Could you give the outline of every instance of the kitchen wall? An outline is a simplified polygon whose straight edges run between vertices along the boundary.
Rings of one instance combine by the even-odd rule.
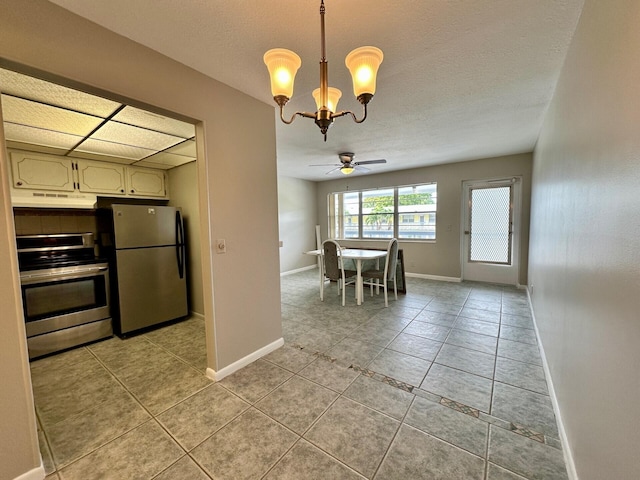
[[[520,267],[519,284],[527,285],[527,276],[531,170],[532,153],[523,154],[456,163],[370,175],[342,177],[332,181],[318,183],[317,194],[317,216],[321,228],[323,240],[328,238],[327,197],[328,193],[356,190],[437,182],[438,203],[437,208],[437,242],[400,242],[399,246],[404,250],[405,272],[457,279],[461,278],[461,238],[463,181],[522,176],[522,192],[520,250]],[[344,241],[344,245],[358,245],[379,248],[386,248],[388,241],[368,241],[348,242]],[[452,230],[446,229],[449,224]]]
[[[279,344],[282,336],[280,310],[277,209],[277,185],[274,108],[161,55],[52,4],[38,0],[4,0],[0,5],[0,65],[70,86],[121,100],[128,104],[196,123],[198,159],[197,166],[203,266],[203,289],[209,373],[229,372],[247,358]],[[14,478],[21,474],[37,475],[39,459],[23,323],[19,300],[12,210],[8,198],[9,180],[6,170],[6,150],[0,147],[0,186],[4,200],[0,201],[0,259],[3,274],[0,278],[0,327],[2,392],[0,396],[0,478]],[[214,254],[211,239],[226,238],[227,254]],[[252,212],[250,222],[237,212]]]
[[[278,183],[279,233],[282,244],[280,251],[280,273],[288,272],[316,264],[316,258],[301,253],[316,248],[315,227],[318,223],[317,214],[317,186],[315,182],[279,176]]]
[[[640,395],[640,212],[638,197],[640,181],[640,32],[640,3],[636,0],[587,0],[562,71],[553,101],[548,110],[534,156],[529,280],[534,311],[566,432],[580,480],[628,480],[640,478],[640,411],[637,406]]]
[[[204,316],[204,304],[202,282],[202,269],[200,231],[200,219],[198,201],[197,174],[197,166],[195,161],[187,164],[168,170],[170,205],[181,208],[186,233],[187,245],[187,276],[190,311]]]

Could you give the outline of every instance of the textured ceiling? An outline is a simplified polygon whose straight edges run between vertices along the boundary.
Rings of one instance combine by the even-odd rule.
[[[327,55],[330,85],[343,90],[339,108],[359,112],[344,59],[349,50],[366,44],[382,48],[385,57],[379,71],[377,92],[370,105],[368,120],[358,126],[346,117],[337,119],[329,132],[326,144],[312,120],[299,118],[290,126],[277,122],[277,150],[279,171],[287,176],[317,180],[330,179],[324,173],[332,168],[307,166],[311,164],[336,163],[339,151],[355,151],[357,161],[386,158],[388,163],[370,167],[372,173],[531,151],[534,147],[545,111],[550,101],[583,4],[583,0],[344,0],[326,0]],[[147,0],[52,0],[50,1],[272,105],[267,71],[261,59],[265,51],[278,46],[297,52],[304,61],[296,79],[294,96],[284,110],[287,117],[297,110],[315,111],[311,91],[319,86],[320,29],[319,0],[190,0],[186,2]]]

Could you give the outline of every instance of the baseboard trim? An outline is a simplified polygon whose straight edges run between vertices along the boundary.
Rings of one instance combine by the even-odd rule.
[[[204,315],[196,312],[191,311],[189,314],[191,318],[192,317],[193,317],[204,320]]]
[[[550,397],[556,418],[561,443],[569,480],[579,480],[571,448],[569,443],[560,408],[556,395],[551,374],[544,350],[543,344],[541,340],[539,331],[532,303],[530,289],[526,288],[530,311],[531,313],[539,349],[548,386]]]
[[[405,272],[406,277],[418,278],[432,280],[443,281],[448,282],[461,283],[462,279],[458,277],[450,277],[434,275]]]
[[[40,466],[22,474],[13,480],[43,480],[46,475],[45,468],[41,462]]]
[[[237,371],[251,363],[268,354],[284,345],[284,339],[281,338],[261,348],[235,362],[228,366],[216,371],[207,367],[206,374],[207,377],[215,381],[219,381],[231,374]]]
[[[290,275],[310,270],[317,268],[317,264],[316,264],[308,266],[284,272],[281,272],[280,275],[281,277]]]

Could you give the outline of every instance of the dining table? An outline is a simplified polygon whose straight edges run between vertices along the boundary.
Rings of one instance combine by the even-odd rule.
[[[355,261],[357,274],[356,277],[356,301],[357,305],[361,305],[363,300],[364,294],[362,271],[362,262],[368,260],[376,260],[378,263],[381,258],[386,257],[388,251],[351,248],[346,248],[344,247],[339,249],[338,254],[344,259],[350,259]],[[318,249],[305,252],[304,253],[309,255],[313,255],[321,257],[323,254],[323,249]],[[322,261],[320,263],[320,282],[324,282],[324,265]]]

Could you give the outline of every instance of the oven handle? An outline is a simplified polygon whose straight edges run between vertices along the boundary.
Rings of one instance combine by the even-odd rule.
[[[104,274],[108,269],[108,267],[96,267],[88,269],[78,270],[72,272],[51,274],[47,275],[40,275],[36,274],[32,275],[26,275],[21,277],[21,284],[24,285],[47,282],[53,280],[71,280],[96,276],[96,274]]]

